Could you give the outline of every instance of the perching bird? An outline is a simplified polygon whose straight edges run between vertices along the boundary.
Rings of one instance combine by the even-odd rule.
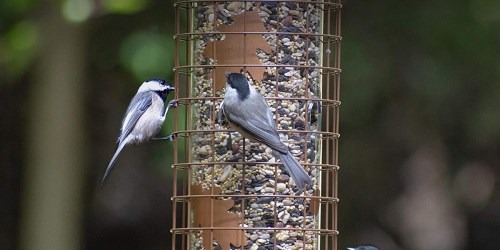
[[[365,246],[360,246],[352,248],[346,248],[349,250],[380,250],[376,247],[367,245]]]
[[[311,178],[303,168],[291,154],[287,146],[281,142],[274,119],[268,104],[264,98],[254,87],[249,84],[245,75],[238,73],[226,74],[227,80],[225,96],[221,104],[221,108],[229,124],[242,135],[254,141],[262,143],[271,148],[275,156],[279,157],[281,161],[291,176],[298,188],[303,191],[305,185],[311,185]]]
[[[164,110],[165,99],[170,91],[174,90],[174,87],[170,86],[164,79],[151,79],[143,82],[135,96],[134,96],[129,105],[123,120],[117,144],[117,148],[111,160],[108,165],[101,183],[102,184],[110,172],[124,146],[131,144],[138,144],[151,139],[155,135],[159,132],[170,107],[176,105],[176,101],[171,101]],[[165,139],[172,140],[171,135],[167,137],[157,139]]]

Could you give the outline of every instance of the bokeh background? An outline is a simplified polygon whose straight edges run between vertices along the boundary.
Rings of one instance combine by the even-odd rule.
[[[375,244],[382,249],[500,249],[500,196],[498,187],[500,172],[500,0],[384,1],[344,0],[342,14],[342,60],[339,229],[339,249],[363,243]],[[123,113],[142,80],[157,76],[172,80],[174,19],[173,1],[151,0],[63,0],[59,1],[3,0],[0,6],[0,249],[170,249],[172,175],[169,157],[172,145],[165,142],[154,142],[125,149],[111,177],[102,188],[98,183],[113,152]],[[173,129],[168,124],[162,132],[166,135]]]

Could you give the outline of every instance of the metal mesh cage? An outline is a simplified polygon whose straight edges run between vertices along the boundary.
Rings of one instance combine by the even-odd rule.
[[[174,129],[179,139],[174,143],[173,224],[172,249],[337,249],[337,179],[340,72],[340,0],[320,1],[221,1],[193,0],[176,2],[176,36],[175,88],[179,106],[174,115],[178,122]],[[274,116],[280,137],[313,180],[313,185],[303,190],[298,190],[281,163],[266,146],[251,141],[218,121],[219,106],[224,96],[225,71],[244,73],[250,82],[266,99]]]

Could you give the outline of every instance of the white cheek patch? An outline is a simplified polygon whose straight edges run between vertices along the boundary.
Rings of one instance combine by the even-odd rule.
[[[238,94],[236,90],[228,85],[228,86],[226,89],[225,97],[224,98],[224,102],[225,102],[229,105],[237,104],[238,102]]]

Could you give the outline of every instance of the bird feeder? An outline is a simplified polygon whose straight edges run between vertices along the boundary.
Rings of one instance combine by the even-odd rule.
[[[188,0],[176,2],[175,36],[176,48],[175,77],[176,97],[179,101],[179,108],[175,110],[177,140],[174,144],[174,161],[172,249],[337,249],[337,206],[338,142],[340,71],[340,0],[318,1],[303,0],[289,1],[226,1]],[[298,190],[281,163],[265,145],[253,142],[218,121],[219,106],[224,96],[226,80],[225,72],[244,73],[252,85],[266,98],[273,113],[281,139],[312,178],[313,184],[304,190]]]

